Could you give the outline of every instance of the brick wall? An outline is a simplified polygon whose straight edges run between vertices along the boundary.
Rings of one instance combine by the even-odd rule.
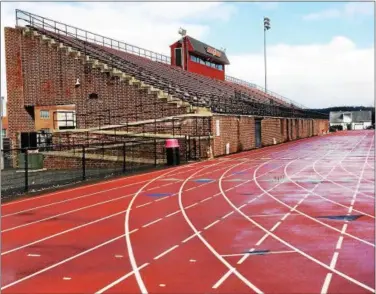
[[[40,106],[75,104],[77,113],[77,123],[79,128],[96,126],[106,124],[116,124],[127,120],[131,121],[157,117],[162,117],[186,113],[186,108],[167,103],[163,100],[157,98],[156,94],[148,94],[146,89],[140,89],[135,85],[130,85],[116,77],[111,78],[109,74],[93,68],[81,59],[70,56],[65,52],[40,41],[39,38],[23,35],[21,29],[5,28],[6,59],[8,92],[8,107],[11,139],[15,141],[15,132],[20,131],[34,131],[33,106]],[[90,93],[98,93],[98,99],[87,99]],[[80,79],[80,87],[75,87],[76,79]],[[24,105],[30,106],[29,114],[25,109]],[[84,113],[92,113],[84,118]]]
[[[277,144],[280,143],[284,142],[283,138],[283,134],[281,131],[281,119],[277,118],[264,118],[261,122],[261,132],[262,146],[266,146],[273,145],[274,143],[274,139]]]
[[[17,134],[22,131],[28,132],[34,130],[33,110],[25,108],[24,91],[24,86],[22,56],[21,49],[22,35],[20,31],[12,28],[5,28],[5,56],[6,66],[7,88],[7,110],[9,126],[8,127],[8,135],[11,140],[12,147],[15,148],[19,147],[17,138]]]
[[[255,133],[254,119],[253,117],[241,116],[232,116],[219,115],[213,116],[212,123],[212,134],[214,142],[213,148],[213,152],[214,156],[218,156],[226,154],[226,144],[230,143],[230,148],[229,152],[233,153],[251,149],[255,147],[255,140],[254,131]],[[218,137],[217,130],[217,120],[219,123],[219,130],[220,132]]]

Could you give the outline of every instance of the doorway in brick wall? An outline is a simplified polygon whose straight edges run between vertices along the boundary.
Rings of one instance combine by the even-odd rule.
[[[256,119],[255,122],[255,146],[256,148],[260,148],[262,146],[261,135],[261,119]]]

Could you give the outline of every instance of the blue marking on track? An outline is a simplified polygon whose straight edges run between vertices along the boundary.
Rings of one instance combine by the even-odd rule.
[[[202,183],[213,182],[216,180],[210,179],[197,179],[192,181],[195,181],[193,182]]]
[[[240,174],[245,174],[248,172],[242,171],[238,172],[231,173],[234,175],[240,175],[238,174],[242,175]]]
[[[172,193],[147,193],[146,196],[155,197],[161,197],[168,196],[172,195]]]

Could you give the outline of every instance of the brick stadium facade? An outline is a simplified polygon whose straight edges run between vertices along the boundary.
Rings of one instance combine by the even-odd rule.
[[[180,131],[181,136],[200,136],[204,139],[201,146],[200,158],[206,157],[209,145],[215,157],[222,155],[256,148],[255,121],[261,119],[261,138],[262,146],[266,146],[318,135],[328,131],[329,124],[327,119],[314,117],[286,117],[249,113],[245,110],[239,113],[235,110],[218,112],[214,109],[221,109],[221,105],[214,107],[204,107],[209,98],[204,96],[202,104],[195,106],[183,96],[192,96],[195,80],[198,88],[207,83],[208,91],[216,87],[227,94],[237,90],[260,97],[257,101],[265,100],[265,108],[278,104],[286,108],[291,106],[273,97],[262,93],[257,94],[256,90],[224,81],[214,81],[194,73],[186,73],[182,70],[171,65],[161,64],[139,56],[130,57],[131,54],[115,49],[91,44],[90,50],[84,52],[75,47],[78,41],[71,37],[63,37],[48,33],[44,29],[19,27],[14,28],[6,27],[5,32],[5,43],[9,125],[8,134],[14,148],[20,147],[20,132],[34,132],[36,128],[35,109],[44,106],[75,105],[77,117],[77,129],[96,128],[98,123],[97,114],[108,110],[109,120],[104,116],[101,126],[116,125],[117,132],[149,133],[148,128],[157,135],[169,133],[166,127],[169,123],[167,117],[179,117]],[[187,79],[180,79],[183,91],[172,92],[158,85],[159,81],[148,83],[142,80],[142,75],[110,64],[96,55],[91,57],[91,50],[106,50],[111,57],[124,58],[124,65],[145,63],[148,70],[155,69],[162,78],[164,69],[167,77],[171,72]],[[120,126],[125,122],[141,122],[149,119],[162,119],[150,127],[147,123],[133,126]],[[54,159],[55,165],[51,165],[51,155],[46,155],[50,162],[45,164],[50,168],[66,165],[59,159]],[[108,128],[108,133],[103,132],[101,136],[111,140],[109,132],[115,129]],[[80,133],[70,133],[76,137],[76,142],[80,140]],[[93,94],[97,95],[97,99],[87,99]],[[203,123],[197,123],[196,117],[200,117]],[[54,135],[64,139],[61,132]],[[99,130],[93,130],[90,136],[97,132],[97,138]],[[72,158],[72,164],[77,164],[76,159]],[[239,103],[238,109],[245,108]],[[173,77],[172,82],[179,83]]]

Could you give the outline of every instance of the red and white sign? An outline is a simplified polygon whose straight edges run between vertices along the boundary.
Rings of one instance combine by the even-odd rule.
[[[214,56],[221,57],[221,52],[215,49],[216,48],[207,47],[206,49],[207,53],[212,54]]]

